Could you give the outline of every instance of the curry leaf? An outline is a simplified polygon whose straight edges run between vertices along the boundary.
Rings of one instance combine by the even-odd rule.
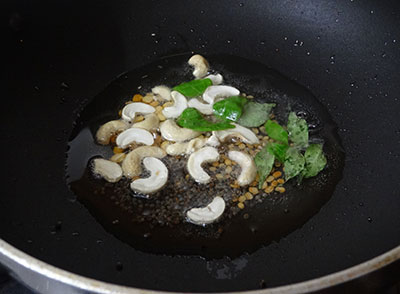
[[[269,137],[275,140],[285,144],[288,145],[288,134],[286,130],[281,126],[277,123],[272,121],[273,120],[268,120],[265,125],[265,130]]]
[[[194,130],[203,132],[208,131],[214,131],[235,128],[235,126],[231,124],[227,121],[218,122],[214,123],[207,120],[203,117],[199,111],[194,108],[186,108],[177,120],[178,125],[182,127]]]
[[[284,162],[284,166],[285,180],[287,181],[292,178],[298,175],[303,171],[305,164],[305,159],[298,149],[291,147],[287,150],[286,155],[286,157]]]
[[[268,151],[269,152],[275,156],[279,161],[283,163],[285,160],[286,152],[289,147],[286,145],[285,145],[278,143],[269,143],[266,147]]]
[[[254,159],[255,165],[256,165],[259,176],[259,188],[261,189],[265,180],[271,171],[274,163],[275,157],[275,156],[268,151],[267,148],[263,148],[259,153],[257,153]]]
[[[242,114],[238,121],[239,124],[246,127],[258,127],[260,126],[267,121],[270,115],[272,109],[277,104],[271,103],[266,103],[248,102],[248,103],[244,105]]]
[[[197,97],[198,96],[202,94],[203,94],[207,87],[208,87],[212,85],[212,81],[210,79],[206,78],[207,79],[194,80],[187,82],[181,84],[174,87],[173,90],[177,91],[183,95],[189,98]]]
[[[287,129],[289,133],[289,137],[292,142],[297,146],[301,148],[304,148],[308,146],[308,141],[309,137],[308,132],[308,127],[307,122],[303,119],[299,118],[293,111],[289,115],[288,120]]]
[[[317,175],[321,170],[323,170],[326,165],[327,161],[322,149],[322,144],[311,144],[307,149],[304,156],[305,158],[305,168],[303,172],[303,176],[306,178],[312,177]]]
[[[247,99],[243,97],[239,96],[233,96],[217,102],[213,105],[213,109],[214,115],[233,121],[237,121],[238,120],[242,113],[243,106],[247,103]]]

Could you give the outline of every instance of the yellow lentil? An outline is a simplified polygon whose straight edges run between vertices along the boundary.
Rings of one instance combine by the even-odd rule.
[[[253,194],[249,192],[246,192],[245,195],[244,195],[247,200],[249,200],[253,199]]]
[[[273,192],[274,188],[273,186],[268,186],[267,189],[266,187],[264,191],[268,194],[272,192]]]
[[[284,184],[285,182],[286,181],[282,178],[280,178],[276,181],[280,184]]]
[[[213,167],[210,167],[210,171],[211,171],[215,172],[217,168],[215,166],[211,166]]]
[[[281,163],[277,161],[275,163],[275,167],[280,167],[281,165]]]
[[[280,186],[281,187],[276,187],[275,190],[276,191],[280,193],[284,193],[286,191],[285,188]]]
[[[153,101],[153,96],[149,95],[146,95],[146,96],[142,98],[142,101],[145,103],[149,103]]]
[[[216,178],[219,180],[223,179],[224,176],[223,175],[219,173],[220,174],[216,174]]]
[[[169,107],[174,105],[174,102],[167,102],[162,105],[163,107],[164,108]]]
[[[243,202],[246,201],[246,196],[243,195],[238,198],[239,202]]]
[[[229,174],[232,172],[232,168],[233,167],[230,166],[226,167],[225,171],[228,175]]]
[[[242,150],[246,148],[246,145],[242,143],[240,143],[238,147],[240,148],[238,149],[242,149]]]
[[[157,114],[161,112],[163,109],[163,107],[159,105],[157,106],[156,107],[156,111],[155,111]]]
[[[142,101],[143,96],[139,94],[135,94],[132,99],[133,102],[138,102]]]
[[[162,113],[158,113],[157,115],[160,121],[165,121],[166,119],[166,118]]]
[[[272,180],[271,186],[274,187],[278,186],[278,183],[275,179],[273,182]]]
[[[114,147],[113,150],[113,151],[115,154],[119,153],[123,153],[124,149],[118,147]]]
[[[274,178],[271,174],[271,176],[268,176],[266,180],[269,184],[271,182],[274,181]]]
[[[236,205],[241,209],[244,209],[244,204],[241,202]]]
[[[279,171],[277,171],[272,174],[272,175],[274,178],[278,178],[281,177],[282,173]]]
[[[156,107],[160,104],[159,103],[158,101],[152,101],[150,104],[151,106]]]
[[[259,191],[258,190],[256,187],[250,187],[249,190],[249,192],[255,195],[256,193],[257,195]]]
[[[229,159],[225,159],[225,161],[224,161],[227,166],[228,166],[232,165],[232,161]]]
[[[259,129],[257,128],[252,128],[252,130],[256,135],[259,134]]]
[[[217,167],[219,166],[219,162],[215,161],[217,162],[214,162],[213,161],[212,166]]]
[[[113,155],[110,159],[110,161],[112,161],[118,163],[122,162],[125,159],[126,155],[125,153],[117,153]]]

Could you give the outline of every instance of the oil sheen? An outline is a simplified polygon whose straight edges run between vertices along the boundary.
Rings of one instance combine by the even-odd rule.
[[[111,158],[112,152],[110,146],[101,146],[95,143],[95,134],[100,125],[112,119],[118,119],[118,112],[135,93],[146,94],[154,86],[162,84],[172,87],[183,82],[193,79],[192,70],[186,63],[190,56],[184,55],[166,58],[119,76],[85,106],[76,122],[70,139],[66,170],[69,186],[79,200],[105,229],[122,241],[139,250],[159,254],[178,255],[199,255],[209,259],[227,256],[233,258],[246,252],[250,253],[271,242],[276,241],[298,228],[317,213],[333,194],[336,185],[341,178],[344,162],[344,154],[337,132],[337,128],[327,111],[308,90],[262,64],[238,57],[225,55],[206,56],[213,72],[223,74],[225,84],[233,86],[260,102],[272,102],[277,104],[273,111],[278,121],[285,125],[289,111],[294,111],[308,121],[311,141],[323,142],[328,165],[318,176],[304,180],[299,186],[294,179],[285,184],[286,193],[259,194],[252,201],[247,201],[245,209],[241,210],[230,199],[245,193],[245,188],[237,189],[231,188],[228,181],[213,181],[206,185],[198,184],[186,177],[187,173],[185,168],[186,158],[177,159],[168,156],[163,160],[169,170],[169,180],[165,188],[150,197],[135,197],[129,189],[129,181],[125,179],[116,184],[111,184],[93,176],[89,167],[90,160],[95,157]],[[210,202],[215,195],[224,197],[227,207],[222,218],[218,222],[202,227],[187,222],[184,217],[187,209],[204,205]]]

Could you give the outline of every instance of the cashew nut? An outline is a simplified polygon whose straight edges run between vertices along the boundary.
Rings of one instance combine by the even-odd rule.
[[[118,135],[116,139],[116,143],[120,148],[124,148],[128,147],[131,143],[135,142],[140,143],[147,145],[151,145],[154,143],[154,139],[152,134],[148,131],[140,128],[133,128],[133,127],[124,131]]]
[[[128,154],[122,163],[122,169],[125,176],[131,178],[140,175],[142,170],[141,167],[141,162],[144,157],[151,157],[162,158],[166,156],[166,152],[162,149],[158,147],[152,146],[142,146],[135,149]]]
[[[122,177],[122,170],[119,164],[116,163],[105,159],[99,158],[97,158],[93,160],[93,173],[99,175],[107,181],[113,183],[118,182]]]
[[[218,85],[222,84],[223,80],[223,78],[221,74],[218,74],[214,75],[212,74],[207,76],[203,79],[207,79],[207,78],[211,80],[213,85]]]
[[[96,134],[96,139],[98,143],[104,145],[108,145],[110,141],[111,136],[116,133],[124,130],[128,128],[129,125],[124,121],[120,120],[114,120],[106,123],[101,126],[98,130]]]
[[[209,86],[205,91],[203,94],[203,99],[207,102],[211,104],[213,104],[216,98],[223,97],[225,97],[236,96],[240,94],[239,90],[233,87],[224,85],[218,85],[214,86]]]
[[[121,113],[122,119],[123,119],[129,122],[133,120],[135,117],[137,112],[138,113],[146,114],[155,112],[155,108],[145,103],[139,102],[135,102],[133,103],[127,104],[122,110],[122,115]]]
[[[206,59],[202,56],[198,54],[195,55],[194,55],[188,60],[188,64],[194,67],[193,76],[194,74],[195,78],[199,79],[203,77],[207,74],[209,69],[209,65]]]
[[[214,131],[213,133],[220,141],[224,141],[229,138],[233,137],[237,137],[238,138],[243,142],[249,144],[258,144],[259,140],[257,136],[249,129],[241,126],[235,123],[232,124],[236,126],[234,127],[236,128],[219,131]]]
[[[189,173],[194,179],[196,181],[204,184],[209,182],[211,178],[204,170],[201,165],[204,163],[209,162],[215,161],[219,159],[219,154],[216,148],[207,146],[209,147],[204,147],[195,152],[190,155],[188,160],[187,167]]]
[[[213,105],[200,102],[197,98],[193,98],[188,101],[188,107],[194,108],[198,110],[200,112],[206,115],[212,115],[213,113]]]
[[[212,133],[212,137],[211,135],[207,140],[206,145],[208,145],[214,147],[218,147],[220,144],[220,142],[217,136],[213,134]]]
[[[174,103],[171,107],[166,107],[162,110],[162,114],[167,118],[175,118],[179,117],[182,112],[187,108],[187,100],[185,96],[184,96],[180,93],[176,91],[172,91],[171,94],[172,100],[173,98]]]
[[[204,225],[209,224],[217,220],[223,213],[225,209],[225,202],[222,197],[218,196],[216,196],[207,206],[199,208],[193,208],[188,211],[186,213],[188,221],[195,224],[200,225]]]
[[[248,185],[256,179],[257,170],[256,166],[251,156],[243,152],[237,151],[232,151],[234,150],[230,151],[229,151],[228,155],[229,159],[236,162],[240,165],[241,169],[241,172],[237,180],[239,185],[242,186]]]
[[[152,92],[155,96],[156,94],[156,98],[162,98],[159,100],[171,100],[171,91],[169,87],[162,85],[157,86],[152,88]]]
[[[140,193],[147,194],[154,193],[158,191],[166,184],[168,177],[168,170],[164,163],[160,160],[154,157],[147,157],[143,159],[143,164],[147,170],[149,170],[151,174],[150,177],[141,179],[134,180],[130,185],[131,189],[135,191]]]
[[[184,128],[179,127],[175,122],[174,120],[170,119],[167,120],[160,124],[160,131],[163,138],[169,141],[180,142],[186,141],[194,138],[199,136],[201,133],[190,129]]]
[[[165,150],[166,150],[167,154],[174,156],[178,155],[189,154],[190,154],[201,148],[206,144],[207,140],[206,138],[197,138],[193,139],[188,142],[180,142],[168,145]]]
[[[143,121],[133,124],[131,127],[144,129],[149,131],[152,130],[157,129],[159,125],[159,119],[157,115],[153,113],[152,113],[145,116]]]

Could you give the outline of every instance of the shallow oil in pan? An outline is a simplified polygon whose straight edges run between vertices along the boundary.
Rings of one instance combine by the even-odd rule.
[[[285,124],[288,111],[295,111],[306,119],[309,124],[312,140],[323,140],[325,153],[328,160],[328,167],[316,177],[305,180],[299,187],[294,180],[285,184],[286,192],[282,194],[276,193],[265,195],[246,203],[246,208],[239,212],[234,203],[228,203],[227,211],[219,222],[203,227],[198,226],[182,221],[184,213],[173,214],[159,223],[154,215],[169,210],[173,211],[172,202],[168,203],[162,200],[176,198],[178,205],[184,206],[179,200],[179,194],[190,193],[192,202],[186,205],[198,206],[211,201],[213,188],[216,194],[231,193],[216,185],[212,188],[188,181],[188,188],[175,190],[172,184],[149,199],[131,197],[127,181],[114,185],[93,177],[87,167],[91,158],[98,156],[108,158],[113,154],[110,147],[100,146],[95,143],[94,136],[99,126],[109,120],[118,118],[118,110],[136,93],[147,93],[154,86],[160,84],[172,86],[192,79],[191,70],[186,63],[189,56],[183,55],[166,58],[120,76],[108,86],[84,108],[76,122],[70,141],[67,162],[67,174],[70,187],[79,200],[104,227],[108,231],[121,240],[140,250],[162,254],[200,255],[207,258],[234,257],[246,252],[250,252],[281,238],[302,225],[320,210],[329,199],[342,175],[344,156],[336,130],[336,126],[325,109],[308,90],[261,64],[238,57],[222,55],[207,57],[213,70],[223,75],[225,84],[231,85],[260,101],[277,103],[274,113],[281,122]],[[172,168],[174,162],[167,163],[174,178],[184,178],[186,172],[184,168]]]

